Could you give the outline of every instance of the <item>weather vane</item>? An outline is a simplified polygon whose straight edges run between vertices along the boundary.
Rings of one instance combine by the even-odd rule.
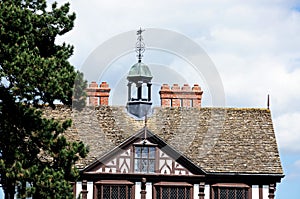
[[[141,62],[142,57],[145,50],[145,43],[143,41],[142,32],[143,32],[146,30],[142,30],[141,28],[137,31],[138,39],[137,37],[136,48],[136,52],[138,53],[137,58],[138,56],[138,62]]]

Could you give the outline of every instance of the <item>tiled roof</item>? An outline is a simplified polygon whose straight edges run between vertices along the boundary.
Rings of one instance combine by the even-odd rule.
[[[268,109],[246,108],[248,109],[236,108],[180,108],[176,107],[166,108],[156,107],[148,120],[148,129],[163,140],[169,145],[189,159],[196,165],[209,173],[244,173],[267,174],[283,174],[275,136],[270,112]],[[80,168],[84,168],[126,140],[144,127],[144,121],[135,119],[127,114],[125,107],[105,106],[100,106],[95,109],[91,108],[87,108],[80,112],[71,110],[64,107],[60,107],[48,114],[54,117],[72,118],[73,122],[72,128],[68,130],[66,136],[71,140],[81,140],[88,145],[90,152],[88,157],[77,163]]]

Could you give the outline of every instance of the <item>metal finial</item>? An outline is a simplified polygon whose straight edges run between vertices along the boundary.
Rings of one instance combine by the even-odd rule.
[[[145,145],[147,138],[147,113],[145,116],[145,121],[144,119],[145,124],[144,131],[144,142],[143,142]]]
[[[267,98],[267,109],[271,108],[270,107],[270,97],[268,93]]]
[[[145,43],[143,41],[142,32],[143,32],[146,30],[142,30],[141,28],[137,31],[138,39],[137,37],[136,48],[136,52],[138,53],[137,58],[138,56],[138,62],[141,62],[142,57],[145,50]]]

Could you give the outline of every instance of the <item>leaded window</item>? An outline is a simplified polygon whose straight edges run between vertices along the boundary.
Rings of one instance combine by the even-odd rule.
[[[156,187],[156,199],[191,199],[191,187],[187,186],[158,186],[160,187]]]
[[[138,173],[154,173],[155,171],[155,151],[156,151],[155,147],[149,146],[135,146],[135,150],[134,165],[134,171]]]
[[[112,185],[108,184],[110,185],[101,185],[98,189],[98,199],[131,199],[132,197],[132,186],[128,185]]]
[[[214,187],[213,190],[214,199],[249,199],[249,191],[247,187]]]

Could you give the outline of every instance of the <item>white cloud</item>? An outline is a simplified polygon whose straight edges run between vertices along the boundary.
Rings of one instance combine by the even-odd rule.
[[[277,133],[277,140],[279,145],[284,151],[293,152],[299,152],[300,150],[300,144],[299,146],[300,140],[300,127],[299,123],[300,119],[300,112],[296,112],[298,113],[289,113],[281,115],[274,119],[275,129]],[[300,163],[299,161],[294,164],[298,165],[300,169]]]
[[[214,54],[211,56],[215,63],[222,77],[226,95],[229,99],[230,106],[235,106],[235,104],[230,104],[230,99],[236,99],[240,102],[236,106],[251,106],[266,107],[266,97],[268,93],[271,97],[271,106],[272,110],[279,114],[291,111],[300,111],[300,104],[296,102],[300,101],[300,94],[296,91],[300,91],[300,68],[296,68],[292,70],[288,70],[289,64],[280,57],[272,56],[259,56],[255,59],[224,53]]]

